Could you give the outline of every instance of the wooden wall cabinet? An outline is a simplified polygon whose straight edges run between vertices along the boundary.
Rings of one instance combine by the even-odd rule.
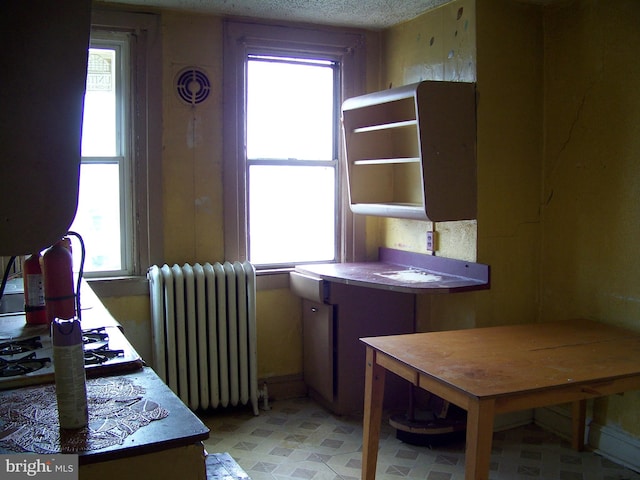
[[[424,81],[417,83],[348,99],[342,105],[342,119],[346,156],[350,206],[353,213],[434,221],[476,219],[476,104],[475,83]]]

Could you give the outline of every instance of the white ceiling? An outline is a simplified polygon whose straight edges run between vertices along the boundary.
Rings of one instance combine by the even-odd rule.
[[[149,7],[164,8],[197,13],[251,17],[275,20],[281,20],[373,29],[383,29],[411,19],[429,10],[446,3],[452,0],[106,0],[110,3],[117,3]],[[98,0],[99,4],[105,0]]]

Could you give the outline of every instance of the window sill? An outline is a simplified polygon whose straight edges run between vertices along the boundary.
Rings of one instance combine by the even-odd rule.
[[[86,278],[86,280],[98,297],[103,298],[149,295],[149,283],[146,276],[126,276],[120,277]],[[289,272],[293,270],[291,267],[284,269],[262,270],[256,272],[256,290],[289,289]]]
[[[147,295],[149,295],[149,288],[147,276],[123,276],[120,277],[86,278],[86,281],[99,298]]]
[[[289,288],[289,274],[294,268],[280,268],[278,269],[264,269],[256,271],[256,290],[269,290]]]

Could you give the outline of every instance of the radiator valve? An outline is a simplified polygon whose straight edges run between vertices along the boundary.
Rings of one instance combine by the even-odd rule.
[[[263,385],[263,389],[258,391],[258,397],[263,399],[263,405],[262,409],[269,412],[270,408],[268,394],[268,389],[266,381]]]

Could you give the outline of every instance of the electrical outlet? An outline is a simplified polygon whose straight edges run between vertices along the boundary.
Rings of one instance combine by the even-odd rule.
[[[426,237],[426,249],[431,252],[434,252],[436,249],[436,232],[434,231],[428,231]]]

